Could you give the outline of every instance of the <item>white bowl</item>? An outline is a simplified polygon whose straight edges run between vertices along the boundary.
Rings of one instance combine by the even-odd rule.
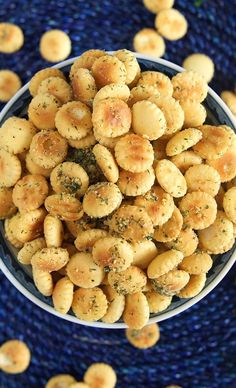
[[[30,271],[19,263],[15,257],[16,251],[4,238],[3,224],[0,227],[0,268],[5,275],[14,286],[27,298],[39,307],[56,316],[71,322],[88,326],[99,328],[106,328],[121,329],[126,327],[125,323],[119,322],[112,324],[104,323],[100,321],[94,322],[89,322],[80,320],[71,314],[62,315],[53,308],[51,302],[51,298],[42,296],[34,285],[33,281],[30,275]],[[167,310],[157,314],[153,314],[150,318],[149,323],[159,322],[172,317],[186,310],[198,302],[208,294],[223,279],[234,263],[236,259],[235,244],[232,249],[224,254],[218,255],[211,270],[208,275],[206,284],[203,290],[196,296],[190,299],[178,299],[174,300]],[[208,116],[213,124],[225,124],[231,126],[236,132],[236,121],[227,106],[213,90],[209,87],[207,99],[204,102],[208,112]],[[27,104],[30,98],[28,90],[29,84],[25,84],[6,105],[0,114],[0,124],[2,124],[6,119],[14,114],[18,115],[20,111],[26,113]],[[153,70],[160,71],[170,76],[183,71],[184,69],[168,61],[161,59],[153,59],[152,57],[136,54],[140,64],[145,70]],[[62,62],[53,67],[59,68],[66,71],[76,58],[72,58]]]

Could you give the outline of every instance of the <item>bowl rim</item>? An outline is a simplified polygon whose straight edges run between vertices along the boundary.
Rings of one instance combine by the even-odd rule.
[[[14,276],[9,270],[0,257],[0,269],[6,277],[15,287],[19,291],[28,299],[39,307],[51,314],[57,317],[73,323],[96,328],[111,329],[122,329],[127,328],[126,324],[122,322],[114,323],[110,324],[99,321],[92,322],[81,320],[74,316],[67,314],[64,315],[58,312],[52,307],[39,299],[28,291]],[[167,312],[163,311],[161,315],[152,317],[149,320],[148,324],[157,323],[175,316],[183,312],[200,301],[215,288],[230,270],[236,260],[236,249],[235,249],[228,261],[217,276],[196,296],[186,301],[183,305],[179,306],[172,310]],[[186,71],[183,68],[171,62],[161,58],[155,58],[151,56],[134,53],[137,58],[154,62],[168,67],[179,72]],[[219,96],[208,86],[208,93],[221,107],[229,118],[236,129],[236,120],[230,110]],[[29,86],[29,81],[20,89],[4,107],[0,113],[0,121],[4,117],[13,104],[19,99],[24,92],[28,90]],[[60,68],[67,66],[73,63],[79,56],[77,56],[61,62],[51,67]],[[112,54],[114,51],[108,51],[107,54]]]

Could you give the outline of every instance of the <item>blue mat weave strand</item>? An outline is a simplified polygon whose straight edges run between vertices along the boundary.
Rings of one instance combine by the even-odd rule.
[[[69,373],[81,380],[85,370],[92,362],[99,361],[108,362],[116,369],[118,376],[118,388],[162,388],[169,384],[178,384],[185,388],[236,388],[236,287],[235,283],[236,269],[235,267],[219,286],[206,298],[188,311],[173,319],[161,323],[161,339],[156,347],[143,352],[134,348],[125,340],[124,331],[97,330],[71,324],[53,317],[32,304],[25,298],[0,273],[0,343],[11,338],[18,338],[27,342],[32,350],[32,362],[27,372],[18,376],[11,376],[0,372],[0,388],[41,388],[52,375],[60,373]],[[53,28],[59,28],[70,34],[73,45],[72,56],[78,55],[83,51],[90,48],[117,49],[125,47],[132,50],[132,39],[135,32],[145,27],[153,27],[154,16],[143,7],[141,0],[86,0],[68,1],[58,0],[7,1],[0,0],[0,21],[12,22],[21,26],[25,35],[25,45],[19,52],[12,55],[0,55],[0,69],[8,68],[18,72],[23,82],[27,82],[36,71],[48,65],[39,55],[38,46],[41,34],[46,30]],[[189,23],[189,31],[185,38],[176,42],[168,42],[165,58],[178,64],[191,52],[204,52],[212,57],[216,65],[216,74],[211,85],[217,92],[228,88],[232,89],[236,80],[236,1],[210,0],[176,0],[176,8],[185,14]]]

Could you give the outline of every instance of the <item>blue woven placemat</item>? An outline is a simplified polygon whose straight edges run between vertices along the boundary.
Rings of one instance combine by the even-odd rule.
[[[27,342],[32,351],[32,362],[26,373],[18,376],[11,376],[0,372],[0,388],[41,388],[52,374],[69,373],[80,379],[86,369],[92,362],[99,361],[110,363],[116,369],[118,376],[118,388],[162,388],[171,383],[180,384],[184,388],[236,388],[236,287],[235,283],[236,267],[230,273],[218,287],[200,303],[178,317],[161,323],[161,339],[156,347],[145,351],[138,350],[129,345],[124,336],[124,331],[99,330],[71,324],[56,318],[39,309],[26,299],[0,273],[0,343],[11,338],[18,338]],[[154,16],[143,8],[142,0],[85,0],[69,1],[57,0],[7,1],[0,0],[0,21],[7,21],[19,24],[25,32],[25,43],[23,49],[13,55],[0,55],[0,69],[8,68],[16,71],[25,83],[37,70],[48,65],[39,55],[38,45],[41,34],[47,29],[60,28],[70,35],[73,45],[72,57],[89,48],[102,48],[108,50],[126,47],[132,50],[132,37],[140,28],[153,27]],[[236,1],[212,0],[176,0],[176,8],[185,14],[189,23],[189,31],[185,38],[176,42],[167,42],[167,50],[165,58],[178,64],[191,52],[204,52],[212,57],[216,65],[216,74],[211,85],[216,91],[233,87],[236,77]]]

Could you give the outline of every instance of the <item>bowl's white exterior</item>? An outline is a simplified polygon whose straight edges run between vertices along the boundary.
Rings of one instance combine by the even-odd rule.
[[[125,323],[119,323],[109,324],[98,321],[99,322],[89,322],[80,320],[74,316],[66,314],[66,315],[61,314],[52,307],[41,301],[21,285],[10,272],[1,259],[0,260],[0,268],[7,278],[23,295],[39,307],[52,314],[67,321],[87,326],[98,328],[102,328],[123,329],[127,327]],[[236,250],[235,250],[225,266],[212,282],[207,286],[196,296],[185,302],[183,306],[178,307],[171,311],[165,312],[155,317],[150,318],[149,323],[159,322],[172,317],[188,309],[206,296],[210,291],[214,289],[217,285],[225,276],[233,265],[236,260]],[[163,59],[155,59],[152,57],[145,55],[135,54],[137,58],[148,60],[161,64],[180,72],[185,71],[181,67]],[[208,92],[221,107],[236,127],[236,120],[226,105],[216,93],[209,87]],[[6,105],[0,113],[0,120],[3,118],[10,108],[21,96],[28,88],[29,84],[28,82],[26,85],[22,87],[10,101]],[[77,57],[74,57],[58,64],[52,67],[60,68],[72,64]]]

